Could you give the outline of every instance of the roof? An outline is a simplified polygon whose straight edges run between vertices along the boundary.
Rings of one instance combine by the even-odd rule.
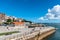
[[[16,25],[20,25],[25,23],[24,22],[12,22]]]

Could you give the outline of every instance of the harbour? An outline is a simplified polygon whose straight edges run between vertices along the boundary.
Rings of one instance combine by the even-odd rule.
[[[60,0],[0,0],[0,40],[60,40]]]
[[[1,23],[0,23],[0,40],[42,40],[48,36],[54,33],[54,32],[56,32],[56,28],[54,26],[47,26],[46,24],[42,24],[42,23],[35,23],[35,22],[32,22],[21,18],[15,18],[15,17],[6,16],[5,14],[0,14],[1,16],[3,16],[3,19],[1,18]],[[4,19],[4,21],[3,20]],[[6,18],[5,17],[6,17]],[[4,19],[5,18],[5,19]]]

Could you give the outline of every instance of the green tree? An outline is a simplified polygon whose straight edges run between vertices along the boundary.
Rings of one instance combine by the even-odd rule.
[[[11,19],[7,19],[7,22],[12,22],[12,20]]]
[[[23,19],[22,22],[27,22],[27,20]]]
[[[7,19],[6,23],[9,24],[11,24],[13,21],[14,20],[8,19]]]
[[[28,21],[24,19],[23,18],[22,22],[27,22],[32,23],[32,21]]]

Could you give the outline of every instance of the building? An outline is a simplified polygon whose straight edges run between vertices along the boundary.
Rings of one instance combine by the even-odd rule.
[[[5,22],[5,14],[4,13],[0,13],[0,24],[2,24],[2,22]]]
[[[45,27],[47,25],[42,24],[32,23],[34,24],[30,24],[29,28],[40,27]]]
[[[5,20],[5,14],[1,13],[0,14],[0,20]]]
[[[16,26],[15,27],[27,28],[28,28],[28,25],[27,27],[25,22],[14,22],[12,23]]]

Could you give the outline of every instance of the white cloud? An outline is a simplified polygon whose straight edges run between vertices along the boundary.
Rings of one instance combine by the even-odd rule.
[[[39,18],[39,20],[60,20],[60,5],[58,5],[54,6],[52,9],[48,9],[48,13],[44,16]]]
[[[39,20],[41,19],[42,20],[47,20],[49,19],[44,19],[44,17],[40,17]]]

